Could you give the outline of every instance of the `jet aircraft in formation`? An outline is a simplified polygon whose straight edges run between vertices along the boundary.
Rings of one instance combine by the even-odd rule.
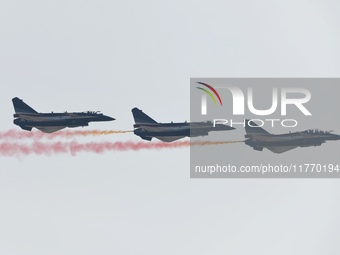
[[[45,133],[52,133],[67,127],[73,127],[88,126],[91,121],[112,121],[116,119],[98,112],[86,111],[88,112],[58,113],[39,113],[25,103],[20,99],[16,97],[12,99],[15,111],[13,123],[30,132],[34,127]],[[282,153],[300,147],[320,146],[327,141],[336,140],[340,140],[340,135],[332,134],[331,131],[309,130],[298,132],[282,134],[271,134],[250,120],[246,120],[245,125],[246,137],[245,144],[253,148],[254,150],[261,151],[265,148],[275,153]],[[134,134],[145,140],[151,141],[153,137],[165,142],[171,142],[186,137],[206,136],[212,131],[226,131],[236,129],[232,127],[224,124],[215,124],[215,127],[211,121],[202,122],[161,123],[157,122],[141,110],[135,107],[132,110],[133,117],[135,122],[134,127]]]
[[[140,137],[145,140],[151,141],[154,137],[164,142],[170,142],[186,137],[207,136],[210,131],[226,131],[235,129],[235,128],[222,124],[216,124],[214,127],[212,122],[198,122],[164,123],[159,123],[137,108],[133,108],[132,113],[135,121],[134,128],[134,134]]]
[[[289,133],[283,134],[271,134],[262,128],[257,125],[252,121],[246,120],[245,122],[246,124],[245,129],[246,133],[245,138],[247,138],[244,142],[255,150],[262,151],[264,147],[275,153],[282,153],[294,149],[298,147],[303,147],[320,146],[327,141],[336,140],[340,140],[340,135],[330,133],[333,131],[308,130],[300,132]]]
[[[15,111],[14,118],[14,124],[19,125],[23,130],[31,131],[33,127],[38,129],[43,132],[47,133],[51,133],[62,129],[68,127],[72,128],[82,126],[88,126],[89,122],[96,121],[110,121],[115,120],[114,118],[104,115],[98,112],[93,112],[89,111],[85,112],[61,113],[39,113],[25,103],[19,98],[15,97],[12,100]]]

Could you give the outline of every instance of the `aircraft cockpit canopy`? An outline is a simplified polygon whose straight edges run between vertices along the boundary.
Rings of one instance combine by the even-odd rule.
[[[84,113],[92,115],[104,115],[99,111],[89,111],[85,112],[82,113]]]
[[[309,134],[329,134],[329,133],[333,132],[333,130],[327,131],[320,130],[316,129],[311,129],[304,131]]]

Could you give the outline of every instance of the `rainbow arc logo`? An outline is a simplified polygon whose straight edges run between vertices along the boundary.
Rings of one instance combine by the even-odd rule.
[[[206,115],[207,113],[207,99],[206,94],[210,96],[210,97],[216,106],[217,104],[217,102],[216,97],[218,100],[220,105],[222,106],[222,101],[219,94],[218,93],[212,86],[202,82],[196,82],[199,84],[206,87],[207,88],[197,87],[196,88],[201,90],[207,93],[202,95],[201,106],[201,113],[202,115]]]
[[[215,105],[217,105],[217,101],[215,97],[216,96],[219,101],[219,102],[222,107],[222,101],[219,94],[218,93],[212,86],[205,83],[199,82],[197,82],[197,83],[202,85],[208,88],[208,89],[203,88],[201,87],[197,87],[197,89],[199,89],[203,91],[208,94],[213,101]],[[214,96],[213,94],[214,92]]]

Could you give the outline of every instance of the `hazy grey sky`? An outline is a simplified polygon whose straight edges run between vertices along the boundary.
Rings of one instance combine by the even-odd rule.
[[[340,77],[339,2],[335,1],[170,1],[5,1],[0,2],[0,83],[3,89],[0,94],[1,132],[14,128],[11,98],[18,96],[40,112],[99,110],[118,119],[108,123],[91,123],[89,129],[131,129],[133,122],[130,109],[137,106],[161,122],[189,120],[189,77]],[[0,254],[26,254],[237,254],[339,254],[340,248],[337,239],[339,235],[339,180],[323,179],[314,180],[194,179],[189,179],[189,148],[172,150],[106,153],[102,154],[83,153],[78,155],[30,156],[21,158],[1,157],[0,200]],[[89,139],[97,141],[141,140],[132,134],[124,134]]]

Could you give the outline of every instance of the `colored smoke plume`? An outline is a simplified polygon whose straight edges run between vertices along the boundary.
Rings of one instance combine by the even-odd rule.
[[[0,143],[0,156],[13,156],[38,155],[46,155],[48,156],[60,154],[70,154],[74,156],[81,152],[87,152],[99,154],[105,152],[112,152],[131,151],[169,149],[175,148],[188,147],[191,145],[196,146],[217,145],[235,143],[242,142],[240,141],[197,141],[193,142],[187,141],[179,141],[170,143],[158,142],[136,142],[132,141],[116,142],[100,142],[78,143],[77,141],[65,142],[43,143],[45,142],[34,141],[33,143],[28,145],[24,144],[8,142]]]
[[[134,132],[130,130],[74,130],[69,130],[59,131],[49,134],[38,131],[26,132],[28,131],[22,131],[12,130],[14,129],[6,131],[0,132],[0,140],[19,139],[33,139],[37,140],[45,138],[46,139],[51,139],[59,137],[60,138],[67,138],[79,136],[85,137],[86,136],[98,136],[102,135],[121,134],[130,132]]]

